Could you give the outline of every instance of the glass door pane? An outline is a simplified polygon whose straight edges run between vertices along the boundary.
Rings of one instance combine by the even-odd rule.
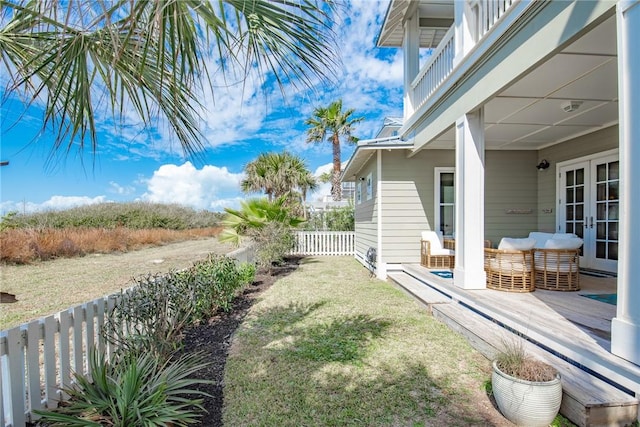
[[[594,184],[596,187],[596,201],[595,217],[596,239],[596,258],[604,260],[610,260],[617,261],[618,257],[618,242],[619,198],[619,161],[612,161],[595,164],[596,180]]]
[[[585,167],[577,167],[577,168],[566,170],[564,177],[565,214],[564,223],[564,230],[568,233],[573,233],[584,239],[585,211]],[[583,248],[581,248],[581,255],[583,255]]]

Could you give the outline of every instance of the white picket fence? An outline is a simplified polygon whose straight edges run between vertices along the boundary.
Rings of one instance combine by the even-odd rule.
[[[47,317],[36,320],[8,330],[0,331],[0,427],[21,427],[38,419],[33,410],[56,408],[60,400],[67,398],[60,390],[71,386],[74,372],[90,376],[88,358],[95,347],[108,354],[115,350],[105,341],[100,332],[106,321],[106,317],[122,294],[113,294],[69,309]],[[254,258],[254,251],[251,247],[237,250],[227,255],[241,262],[252,262]]]
[[[352,255],[355,253],[355,232],[351,231],[300,231],[296,233],[296,241],[295,246],[291,253],[298,255],[327,255],[331,256]]]

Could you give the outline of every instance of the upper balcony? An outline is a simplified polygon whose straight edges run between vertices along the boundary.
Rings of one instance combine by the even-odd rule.
[[[409,70],[411,62],[405,59],[405,121],[423,105],[453,71],[455,65],[483,39],[518,0],[473,0],[464,2],[451,0],[391,0],[377,42],[379,47],[402,47],[406,51],[411,49],[412,38],[417,42],[415,48],[417,54],[428,52],[428,58],[422,67],[414,67],[417,72]],[[416,18],[417,32],[413,32],[407,20]],[[459,38],[466,40],[456,40],[456,32]],[[466,32],[464,36],[460,35],[462,31]]]

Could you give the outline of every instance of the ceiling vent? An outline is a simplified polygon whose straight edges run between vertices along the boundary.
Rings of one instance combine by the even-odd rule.
[[[573,112],[575,111],[582,105],[583,101],[569,100],[571,101],[566,101],[561,104],[561,108],[567,113]]]

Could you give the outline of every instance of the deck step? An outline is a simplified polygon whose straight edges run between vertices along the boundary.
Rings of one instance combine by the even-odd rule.
[[[402,287],[403,289],[426,305],[430,312],[431,312],[433,304],[442,304],[451,302],[451,298],[432,288],[426,285],[422,282],[402,272],[387,273],[387,277],[398,285]]]
[[[638,419],[638,400],[588,373],[512,333],[491,321],[457,303],[432,305],[432,313],[434,317],[465,336],[474,347],[488,358],[493,359],[496,353],[507,344],[519,340],[528,352],[557,368],[561,375],[563,387],[563,398],[560,413],[579,426],[623,426],[631,424]]]

